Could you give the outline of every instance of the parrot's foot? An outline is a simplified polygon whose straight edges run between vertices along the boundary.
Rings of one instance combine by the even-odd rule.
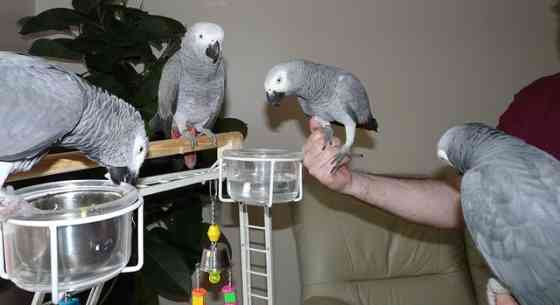
[[[197,143],[196,139],[196,135],[188,131],[184,131],[186,132],[181,133],[182,136],[185,140],[190,142],[193,150],[195,149]]]
[[[493,278],[489,278],[488,282],[487,283],[487,292],[488,304],[491,305],[496,305],[496,300],[497,296],[501,294],[505,294],[509,295],[510,294],[509,290],[504,287],[499,281]]]
[[[333,131],[332,127],[329,125],[324,125],[326,126],[322,126],[322,130],[324,137],[324,145],[322,149],[323,151],[327,146],[328,145],[332,145]]]
[[[330,171],[331,174],[335,173],[342,165],[344,160],[347,158],[350,158],[351,154],[349,149],[343,146],[336,154],[334,158],[330,163],[334,165],[333,166]]]
[[[207,129],[202,129],[200,132],[210,138],[211,142],[213,145],[217,145],[217,138],[216,136],[211,130]]]
[[[8,187],[0,189],[0,222],[4,222],[11,217],[18,216],[29,216],[36,213],[40,213],[40,210],[34,207],[26,201],[20,196],[16,195],[12,187],[8,185]]]

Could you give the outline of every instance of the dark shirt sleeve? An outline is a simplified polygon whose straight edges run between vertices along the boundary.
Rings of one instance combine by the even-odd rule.
[[[499,122],[497,128],[511,135],[524,139],[528,139],[527,129],[526,129],[524,116],[527,112],[527,108],[530,104],[531,100],[531,96],[522,90],[522,91],[515,95],[515,97],[506,110],[500,117]]]
[[[497,128],[511,135],[522,139],[528,143],[539,148],[560,159],[560,141],[557,140],[557,132],[560,128],[560,74],[556,74],[539,79],[523,89],[517,94],[505,112],[501,115]]]

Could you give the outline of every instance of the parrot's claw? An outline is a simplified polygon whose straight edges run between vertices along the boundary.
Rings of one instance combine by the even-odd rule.
[[[205,135],[209,138],[210,138],[212,145],[217,145],[217,139],[216,135],[210,130],[208,129],[204,129],[200,132]]]
[[[333,130],[329,125],[325,125],[327,126],[322,127],[322,129],[324,136],[324,145],[322,149],[323,151],[328,145],[332,145]]]
[[[186,132],[182,134],[183,138],[187,141],[191,143],[191,148],[194,150],[196,148],[197,142],[195,136],[193,136],[190,132]]]
[[[21,197],[15,194],[13,189],[10,185],[8,187],[0,189],[0,222],[3,222],[12,217],[17,216],[29,216],[33,214],[40,213],[41,211],[30,204]]]
[[[335,173],[340,167],[342,164],[342,163],[346,157],[350,157],[350,153],[348,149],[342,148],[335,156],[333,160],[331,161],[331,165],[333,165],[333,166],[330,171],[331,174]]]
[[[510,294],[509,290],[502,285],[499,281],[493,278],[490,278],[487,283],[487,292],[488,304],[491,305],[496,305],[496,299],[497,295],[502,294]]]

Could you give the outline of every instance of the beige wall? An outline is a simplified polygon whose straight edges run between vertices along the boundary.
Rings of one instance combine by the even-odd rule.
[[[435,154],[436,140],[447,127],[467,121],[480,121],[495,124],[498,116],[507,106],[515,92],[538,77],[558,70],[554,19],[550,10],[551,0],[424,0],[371,0],[367,1],[347,0],[144,0],[144,7],[151,12],[170,16],[189,24],[202,20],[214,21],[222,25],[226,32],[225,50],[228,71],[227,114],[244,119],[249,125],[248,146],[300,148],[307,132],[296,104],[285,104],[276,112],[270,114],[264,104],[263,78],[267,70],[275,63],[298,57],[339,66],[351,71],[365,83],[380,124],[381,133],[377,135],[360,133],[356,150],[365,154],[365,158],[354,161],[354,166],[385,173],[430,174],[440,167]],[[299,288],[293,240],[286,209],[277,209],[275,215],[275,236],[278,304],[298,304]],[[36,0],[38,12],[48,7],[68,5],[70,1]]]
[[[19,18],[33,14],[35,6],[34,0],[20,0],[16,1],[6,0],[0,0],[0,50],[21,51],[26,50],[27,46],[27,42],[21,38],[18,32],[19,30],[16,23]]]

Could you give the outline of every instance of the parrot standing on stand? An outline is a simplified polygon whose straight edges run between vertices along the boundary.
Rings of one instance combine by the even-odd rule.
[[[522,140],[480,123],[471,123],[448,129],[440,139],[438,145],[438,156],[463,174],[461,185],[461,204],[466,225],[473,238],[475,244],[499,281],[491,279],[487,285],[490,304],[495,304],[495,291],[507,292],[508,289],[521,305],[547,305],[560,304],[560,162],[546,152],[528,144]]]
[[[80,150],[88,157],[108,169],[111,180],[116,183],[124,182],[133,183],[137,176],[147,153],[148,141],[143,121],[138,111],[120,99],[90,84],[75,74],[49,62],[44,59],[7,52],[0,52],[0,188],[3,186],[9,174],[30,170],[47,152],[53,145]],[[4,189],[0,189],[0,196],[0,219],[14,211],[10,206],[12,196]]]
[[[212,142],[216,144],[216,138],[211,130],[221,110],[224,98],[225,84],[225,72],[222,54],[224,33],[220,26],[212,23],[201,22],[193,25],[183,37],[181,47],[168,61],[164,67],[159,85],[158,98],[158,111],[150,123],[152,130],[162,130],[168,138],[184,137],[192,143],[193,149],[196,145],[196,133],[202,133],[211,138]],[[189,168],[193,168],[196,163],[196,156],[193,152],[185,155],[185,165]]]
[[[268,102],[274,105],[278,105],[281,99],[286,96],[296,96],[303,111],[307,116],[314,117],[319,121],[325,135],[325,146],[332,141],[333,132],[330,122],[345,125],[346,139],[333,161],[334,166],[331,171],[335,171],[349,154],[354,141],[356,127],[378,132],[378,124],[372,113],[367,93],[363,85],[354,75],[339,68],[302,60],[295,60],[290,62],[275,65],[267,74],[264,85]]]

